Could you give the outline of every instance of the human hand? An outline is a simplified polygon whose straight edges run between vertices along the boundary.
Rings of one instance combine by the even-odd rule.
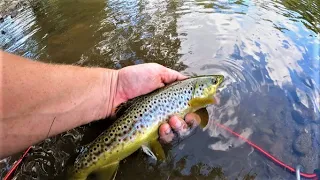
[[[138,96],[146,94],[152,91],[162,87],[177,80],[182,80],[188,78],[178,72],[155,63],[147,63],[138,65],[130,66],[120,69],[118,73],[118,78],[117,91],[113,107],[117,107],[121,103]],[[189,127],[193,127],[197,126],[200,122],[200,117],[196,114],[192,113],[185,116],[185,121],[177,116],[173,116],[169,119],[168,123],[161,125],[159,129],[160,140],[165,143],[169,143],[174,137],[173,131],[175,131],[179,134],[182,134],[188,131]]]
[[[186,79],[187,77],[178,72],[155,63],[145,63],[147,64],[142,64],[125,67],[119,70],[118,75],[118,80],[116,93],[113,106],[114,108],[130,99],[134,98],[138,96],[146,94],[164,86],[175,81],[180,80]]]
[[[201,120],[200,116],[194,113],[189,113],[184,117],[185,119],[184,120],[180,118],[177,116],[173,116],[169,119],[168,123],[165,123],[160,126],[159,131],[160,141],[164,143],[168,143],[172,141],[175,135],[174,135],[173,131],[175,131],[179,135],[183,135],[191,129],[199,125],[201,121]]]

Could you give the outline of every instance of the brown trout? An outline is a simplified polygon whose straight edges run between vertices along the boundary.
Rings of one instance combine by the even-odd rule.
[[[207,76],[199,76],[176,82],[143,96],[138,97],[111,126],[91,143],[85,147],[74,163],[69,179],[78,180],[85,180],[89,174],[94,173],[99,174],[103,174],[103,179],[110,179],[114,178],[120,161],[127,157],[142,147],[147,147],[154,156],[160,160],[164,160],[165,156],[164,152],[158,140],[158,129],[160,125],[168,120],[171,115],[177,115],[183,118],[187,113],[194,112],[215,102],[213,96],[224,78],[222,75],[209,75]]]

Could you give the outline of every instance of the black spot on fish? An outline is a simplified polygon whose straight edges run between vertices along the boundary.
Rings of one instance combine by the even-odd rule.
[[[98,148],[94,147],[94,151],[98,150],[96,149]]]
[[[108,141],[108,137],[107,138],[106,136],[105,141]]]

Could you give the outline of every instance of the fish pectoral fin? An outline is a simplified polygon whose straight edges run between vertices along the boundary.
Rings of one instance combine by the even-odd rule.
[[[151,147],[145,146],[147,145],[142,145],[142,149],[144,153],[145,153],[149,156],[156,160],[157,160],[157,158],[155,154],[154,154],[150,148]]]
[[[159,139],[156,139],[154,140],[149,143],[151,148],[151,149],[154,153],[158,159],[158,160],[163,161],[167,158],[166,157],[162,146],[158,140]]]
[[[188,102],[189,106],[190,106],[195,109],[202,108],[210,104],[213,104],[215,102],[214,99],[215,98],[202,98],[196,97],[198,98],[193,98]]]
[[[145,153],[151,157],[156,160],[164,161],[166,157],[165,156],[164,150],[163,149],[160,143],[156,138],[155,140],[153,140],[147,145],[142,145],[142,149]]]
[[[114,180],[116,176],[119,165],[119,161],[112,163],[104,166],[95,171],[96,176],[97,178],[95,179],[100,180]]]
[[[209,120],[209,116],[208,112],[206,108],[202,108],[194,112],[196,114],[200,117],[201,121],[200,122],[200,126],[201,128],[205,128],[207,125]]]

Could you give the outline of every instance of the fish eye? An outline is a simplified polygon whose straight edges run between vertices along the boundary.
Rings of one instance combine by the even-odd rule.
[[[215,84],[217,83],[217,80],[216,79],[212,79],[212,83]]]

